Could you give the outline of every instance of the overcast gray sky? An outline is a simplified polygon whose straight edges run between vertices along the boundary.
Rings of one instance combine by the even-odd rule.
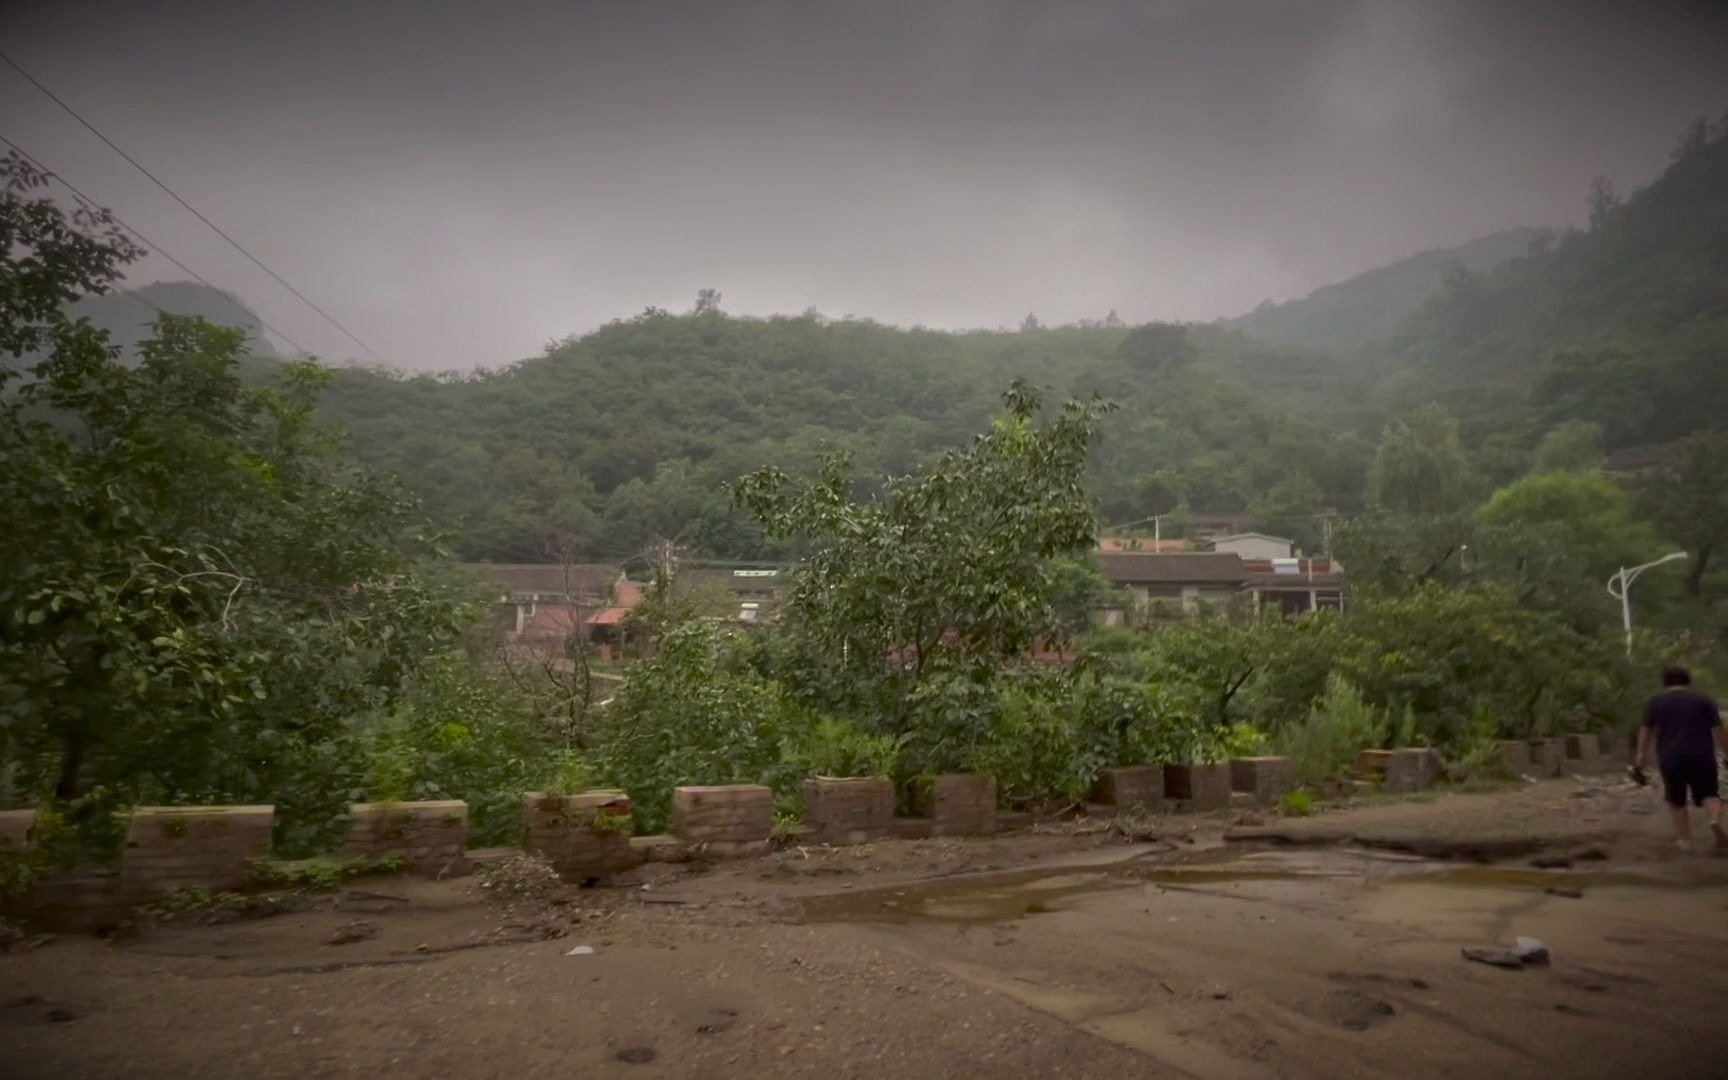
[[[1029,310],[1049,323],[1119,311],[1126,319],[1209,319],[1286,298],[1415,251],[1518,225],[1576,222],[1589,178],[1605,172],[1625,190],[1653,179],[1690,116],[1728,111],[1728,3],[1310,0],[1013,3],[787,2],[327,2],[14,0],[0,5],[0,48],[393,363],[410,369],[491,366],[532,354],[546,341],[654,306],[688,309],[698,287],[721,288],[727,311],[758,314],[804,310],[947,327],[1014,325]],[[309,348],[338,360],[360,351],[209,232],[8,69],[0,69],[0,130]],[[134,273],[135,281],[184,277],[155,258]]]

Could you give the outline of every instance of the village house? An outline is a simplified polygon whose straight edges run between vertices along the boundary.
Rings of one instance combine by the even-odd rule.
[[[1243,532],[1215,537],[1207,544],[1210,551],[1221,553],[1234,553],[1245,559],[1287,559],[1296,555],[1294,541],[1257,532]]]
[[[1131,605],[1107,602],[1094,612],[1093,621],[1102,626],[1123,626],[1148,619],[1184,615],[1246,603],[1258,607],[1273,605],[1284,614],[1295,615],[1318,609],[1343,609],[1347,588],[1342,566],[1328,559],[1308,559],[1290,556],[1250,557],[1229,550],[1198,553],[1100,552],[1096,558],[1105,577],[1131,598]],[[1293,551],[1290,541],[1258,534],[1240,534],[1214,543],[1235,541],[1250,550]]]
[[[1239,597],[1247,580],[1247,572],[1241,557],[1233,553],[1102,552],[1097,557],[1105,578],[1134,597],[1136,612],[1150,614],[1193,614],[1205,606],[1226,605]]]
[[[1341,566],[1329,559],[1273,558],[1243,560],[1247,576],[1244,587],[1259,606],[1276,605],[1285,615],[1297,615],[1320,609],[1342,610],[1345,604],[1346,584]]]
[[[589,644],[595,646],[602,658],[611,659],[620,643],[620,630],[625,617],[643,598],[642,585],[629,580],[621,568],[612,564],[512,564],[470,563],[463,567],[501,590],[496,602],[505,635],[512,643],[525,647],[546,649],[558,646],[579,630]]]

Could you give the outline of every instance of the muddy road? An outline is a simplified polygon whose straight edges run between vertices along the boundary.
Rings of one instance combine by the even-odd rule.
[[[804,849],[717,867],[651,867],[617,888],[515,891],[505,883],[374,881],[280,917],[154,926],[119,944],[71,935],[0,957],[0,1073],[8,1077],[823,1077],[1307,1077],[1724,1076],[1728,1059],[1728,859],[1671,855],[1649,794],[1604,781],[1557,781],[1510,792],[1361,807],[1291,823],[1167,817],[1129,833],[1075,825],[975,842],[894,842],[853,849]],[[1507,970],[1465,960],[1459,950],[1523,936],[1540,938],[1551,961]],[[1531,856],[1572,864],[1537,870]]]

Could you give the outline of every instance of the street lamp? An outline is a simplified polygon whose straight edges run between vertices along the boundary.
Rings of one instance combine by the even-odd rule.
[[[1630,568],[1623,567],[1608,580],[1607,591],[1621,601],[1627,656],[1631,658],[1633,643],[1631,606],[1630,608],[1629,589],[1632,584],[1645,570],[1674,561],[1688,558],[1687,552],[1673,552],[1657,560]]]

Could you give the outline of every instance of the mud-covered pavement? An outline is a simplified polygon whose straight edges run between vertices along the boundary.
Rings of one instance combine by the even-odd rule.
[[[794,849],[718,868],[649,867],[627,886],[510,898],[477,882],[369,881],[303,912],[213,925],[159,925],[121,944],[71,936],[0,958],[0,1074],[10,1077],[973,1077],[1723,1076],[1728,1051],[1721,1006],[1728,979],[1728,860],[1670,855],[1649,794],[1603,781],[1557,781],[1512,792],[1368,806],[1289,823],[1166,817],[1130,834],[1068,826],[984,841],[887,843],[858,849]],[[1552,962],[1509,971],[1463,960],[1460,949],[1519,936],[1541,938]],[[1575,858],[1569,868],[1533,869],[1536,855]]]

